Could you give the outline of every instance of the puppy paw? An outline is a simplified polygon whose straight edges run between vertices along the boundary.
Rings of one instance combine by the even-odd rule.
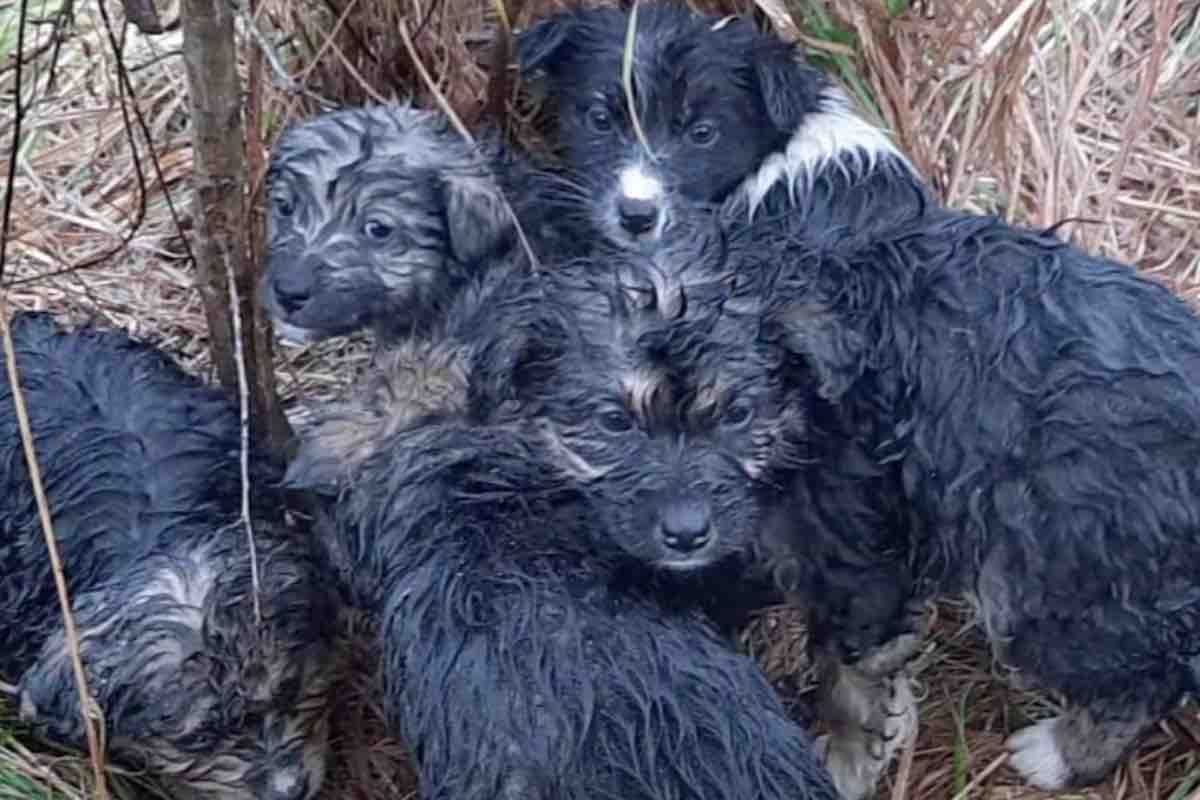
[[[1022,729],[1010,736],[1006,743],[1011,765],[1030,784],[1045,791],[1055,791],[1064,788],[1070,779],[1070,771],[1058,742],[1059,718],[1051,718]]]
[[[917,707],[907,675],[901,672],[884,679],[885,692],[881,693],[881,703],[874,718],[868,722],[865,731],[873,737],[869,744],[872,756],[886,767],[910,738],[915,735],[918,724]]]
[[[816,753],[831,775],[840,795],[847,800],[863,800],[872,796],[880,778],[900,750],[916,732],[918,721],[917,710],[907,675],[902,672],[871,684],[871,693],[862,697],[874,696],[870,712],[860,724],[846,724],[844,717],[834,733],[820,737],[816,743]]]
[[[39,711],[36,703],[28,690],[22,689],[19,694],[19,718],[21,722],[28,724],[33,724],[37,723],[39,716]]]
[[[898,635],[871,652],[855,663],[854,667],[867,675],[876,676],[890,675],[902,670],[920,649],[922,637],[918,631]]]
[[[873,761],[857,750],[861,750],[861,744],[849,741],[842,737],[826,734],[817,738],[814,744],[815,753],[830,775],[840,798],[844,800],[865,800],[873,796],[879,775],[873,768]]]

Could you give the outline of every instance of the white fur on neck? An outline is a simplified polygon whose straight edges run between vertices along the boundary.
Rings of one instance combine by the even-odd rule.
[[[754,214],[770,190],[780,183],[787,184],[790,200],[795,203],[799,194],[810,190],[816,176],[822,169],[831,164],[848,177],[863,174],[875,168],[881,159],[893,160],[913,172],[912,167],[883,131],[860,117],[853,109],[849,100],[840,89],[831,86],[825,90],[821,101],[822,109],[806,116],[784,149],[767,157],[755,173],[747,177],[737,191],[745,199],[750,216]]]

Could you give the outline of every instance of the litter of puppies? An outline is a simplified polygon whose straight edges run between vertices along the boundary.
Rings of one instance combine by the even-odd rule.
[[[81,651],[114,755],[211,797],[309,798],[321,787],[338,603],[374,619],[388,727],[413,750],[423,798],[868,798],[918,724],[908,673],[927,601],[950,594],[969,598],[998,659],[1067,701],[1061,714],[1013,732],[1009,763],[1031,785],[1051,791],[1096,784],[1197,684],[1200,582],[1189,568],[1200,554],[1200,406],[1191,376],[1200,364],[1200,318],[1180,300],[1125,265],[1091,256],[1051,235],[941,206],[906,157],[825,76],[753,24],[656,2],[642,7],[631,40],[629,11],[577,10],[539,21],[518,37],[519,69],[549,84],[567,164],[550,175],[490,135],[470,146],[438,112],[397,103],[329,112],[288,129],[271,155],[268,264],[258,296],[282,337],[302,343],[368,328],[378,343],[373,362],[342,402],[314,405],[285,482],[316,497],[317,519],[309,532],[283,522],[282,474],[270,453],[255,454],[251,479],[265,628],[251,618],[250,553],[236,533],[236,413],[149,349],[108,332],[63,332],[32,316],[15,324],[26,391],[45,393],[33,421],[82,635]],[[83,730],[14,422],[7,416],[6,678],[19,687],[23,712],[51,738],[79,747]],[[784,600],[804,610],[819,678],[815,713],[829,733],[813,741],[729,637],[755,611]],[[620,70],[628,40],[635,50],[629,88]]]

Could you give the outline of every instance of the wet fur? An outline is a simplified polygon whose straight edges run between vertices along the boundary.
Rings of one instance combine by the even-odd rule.
[[[240,523],[239,421],[236,411],[219,393],[187,375],[160,352],[118,333],[89,328],[67,334],[44,314],[17,314],[12,335],[38,458],[70,590],[88,683],[102,712],[110,757],[163,776],[180,795],[193,791],[231,800],[310,798],[321,785],[326,755],[327,688],[332,664],[322,623],[329,605],[317,585],[307,540],[277,519],[279,468],[266,458],[254,458],[251,475],[264,624],[254,622],[249,555]],[[66,651],[59,609],[7,382],[0,389],[4,541],[0,582],[0,675],[20,688],[22,714],[48,736],[73,747],[85,746],[76,690]]]
[[[611,8],[578,9],[551,16],[530,27],[519,39],[520,66],[527,76],[545,75],[555,102],[558,135],[575,193],[563,191],[563,203],[581,208],[580,216],[600,235],[621,246],[651,249],[686,205],[722,205],[740,221],[763,211],[803,208],[817,227],[893,218],[898,201],[904,212],[927,196],[919,180],[905,184],[895,178],[913,175],[909,165],[881,131],[855,116],[848,98],[825,75],[805,64],[798,49],[759,29],[748,19],[694,14],[680,2],[643,3],[638,10],[633,79],[639,121],[652,155],[647,154],[634,129],[620,76],[630,12]],[[633,167],[660,183],[664,192],[657,202],[666,224],[640,238],[621,228],[617,211],[622,170]],[[694,133],[700,124],[715,130],[715,138],[697,144]],[[596,114],[607,119],[607,130],[596,129]],[[872,180],[877,169],[887,173],[890,180]]]
[[[556,390],[552,376],[579,333],[540,289],[526,294],[509,286],[515,311],[511,325],[475,330],[500,334],[496,344],[452,345],[467,365],[469,403],[455,402],[405,428],[398,418],[369,455],[353,449],[340,470],[306,470],[305,449],[329,451],[321,424],[313,428],[288,476],[293,483],[328,489],[331,474],[340,492],[327,540],[348,596],[381,619],[386,706],[390,723],[416,753],[423,798],[673,798],[708,797],[834,800],[833,789],[812,756],[806,733],[788,720],[774,693],[751,661],[735,652],[696,606],[676,598],[669,604],[617,565],[628,562],[588,486],[576,480],[547,440],[542,422],[525,415],[531,396]],[[387,396],[371,389],[357,398],[366,420],[389,415]]]
[[[538,174],[505,152],[492,134],[483,134],[478,145],[467,144],[442,114],[405,105],[383,105],[325,113],[293,126],[281,136],[273,151],[268,175],[269,189],[267,269],[259,296],[282,334],[291,339],[312,340],[370,328],[386,341],[423,333],[444,313],[456,292],[477,273],[496,267],[527,267],[506,196],[526,226],[526,233],[540,252],[552,240],[550,216],[539,216]]]
[[[579,270],[591,287],[568,297],[581,335],[564,357],[553,387],[527,406],[546,421],[555,448],[569,455],[563,464],[604,498],[603,507],[613,514],[607,526],[621,537],[620,546],[638,562],[667,573],[701,573],[726,559],[745,562],[768,510],[779,503],[787,475],[803,455],[796,446],[803,423],[800,406],[790,403],[784,391],[784,350],[759,345],[755,328],[758,282],[738,272],[739,246],[708,220],[698,217],[672,232],[650,257],[618,248],[594,258]],[[657,535],[668,508],[687,503],[710,518],[712,535],[705,548],[681,555]],[[570,273],[559,270],[559,285],[569,285]]]
[[[1108,773],[1142,728],[1164,715],[1196,681],[1195,658],[1200,649],[1200,588],[1192,566],[1200,556],[1199,470],[1200,442],[1200,323],[1184,302],[1124,265],[1089,256],[1051,236],[1011,227],[998,219],[910,207],[910,219],[865,237],[856,231],[804,232],[793,245],[771,244],[770,252],[789,272],[775,291],[771,324],[811,377],[794,389],[811,409],[810,441],[819,466],[802,471],[779,531],[791,553],[779,562],[780,575],[814,608],[814,639],[830,641],[851,661],[905,632],[905,606],[949,591],[974,597],[987,633],[1007,661],[1069,701],[1067,729],[1092,739],[1056,743],[1066,762],[1052,788],[1094,782]]]

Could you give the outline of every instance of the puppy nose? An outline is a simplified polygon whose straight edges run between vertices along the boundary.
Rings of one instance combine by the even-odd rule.
[[[282,309],[288,313],[294,313],[299,310],[307,303],[311,296],[311,288],[281,276],[275,278],[272,285],[275,298]]]
[[[618,212],[622,227],[632,234],[637,235],[649,231],[655,224],[658,214],[658,208],[654,200],[630,197],[621,197],[618,202]]]
[[[661,532],[664,543],[674,550],[685,553],[695,552],[705,546],[711,539],[711,528],[709,511],[705,504],[695,501],[669,503],[662,512],[660,524]]]

